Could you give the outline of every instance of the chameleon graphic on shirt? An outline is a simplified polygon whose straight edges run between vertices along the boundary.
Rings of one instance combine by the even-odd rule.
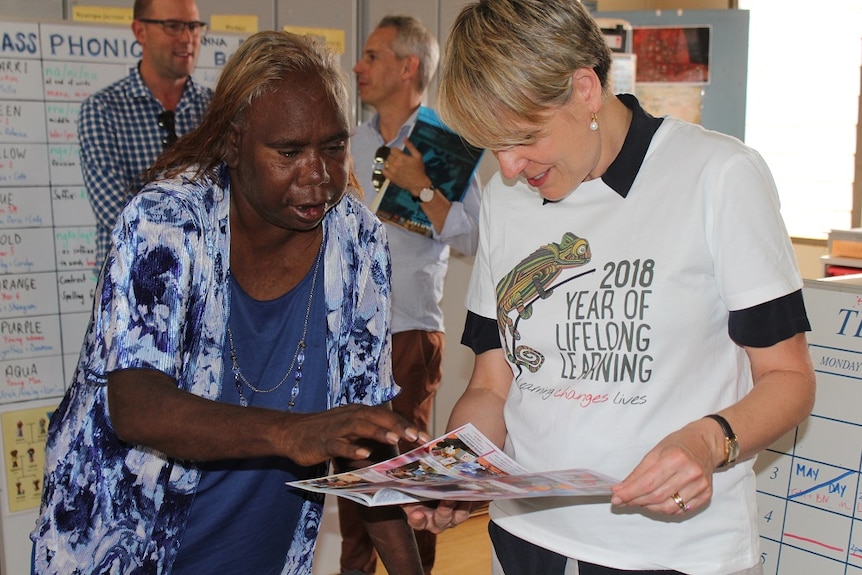
[[[591,260],[589,241],[570,232],[565,232],[559,243],[550,243],[540,247],[520,262],[504,277],[498,283],[496,289],[498,326],[504,341],[504,347],[508,360],[535,373],[539,369],[544,361],[544,357],[528,346],[515,343],[520,339],[517,324],[521,319],[526,320],[532,316],[533,306],[536,301],[550,297],[555,287],[569,280],[565,280],[555,285],[551,285],[564,270],[583,266]],[[517,317],[513,320],[509,314],[513,311],[517,311]],[[506,340],[511,334],[511,348]]]

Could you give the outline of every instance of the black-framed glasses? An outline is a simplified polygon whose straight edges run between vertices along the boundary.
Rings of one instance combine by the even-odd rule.
[[[185,21],[166,19],[160,19],[138,18],[137,20],[144,23],[155,24],[159,24],[167,35],[174,36],[181,36],[187,28],[193,37],[206,33],[207,23],[200,21]]]
[[[162,138],[162,144],[165,149],[177,141],[178,137],[176,132],[175,117],[174,111],[169,110],[165,110],[158,115],[158,126],[166,131],[166,135]]]
[[[386,146],[382,146],[377,149],[375,153],[372,174],[372,184],[375,190],[379,191],[383,185],[386,179],[382,172],[384,168],[384,164],[390,153],[390,148]]]

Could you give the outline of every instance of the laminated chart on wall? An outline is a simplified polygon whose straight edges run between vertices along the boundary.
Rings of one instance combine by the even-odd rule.
[[[756,465],[758,491],[757,496],[761,542],[761,560],[766,575],[842,575],[862,572],[862,493],[860,486],[862,466],[862,290],[858,287],[807,281],[804,296],[812,331],[808,334],[809,346],[817,378],[817,400],[811,416],[797,428],[786,435],[758,457]]]
[[[45,443],[47,436],[47,425],[53,408],[41,407],[1,413],[4,466],[9,511],[14,512],[39,508],[45,460]]]
[[[80,164],[77,125],[81,102],[91,94],[127,75],[139,59],[142,51],[128,26],[0,21],[0,404],[61,396],[74,368],[91,310],[96,283],[95,220],[86,196]],[[212,33],[203,38],[195,79],[206,86],[214,86],[222,66],[246,35]]]

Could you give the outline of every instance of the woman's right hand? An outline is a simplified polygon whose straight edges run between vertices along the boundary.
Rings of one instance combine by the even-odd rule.
[[[386,445],[396,445],[400,440],[420,444],[431,440],[428,435],[420,432],[407,421],[386,407],[351,404],[312,414],[285,414],[284,432],[282,438],[285,455],[300,465],[307,466],[322,462],[332,458],[342,458],[352,460],[363,460],[368,458],[374,450],[373,442]]]

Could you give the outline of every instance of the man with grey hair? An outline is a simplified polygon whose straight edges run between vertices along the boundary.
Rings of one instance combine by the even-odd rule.
[[[443,183],[432,181],[419,153],[408,138],[417,118],[424,94],[435,74],[439,58],[437,39],[416,19],[409,16],[385,16],[368,37],[361,57],[354,67],[361,101],[377,112],[371,119],[359,126],[351,141],[356,174],[365,192],[365,201],[372,205],[377,193],[372,176],[376,152],[383,145],[391,150],[382,171],[384,177],[412,193],[432,225],[432,237],[427,237],[387,223],[392,265],[392,361],[395,379],[403,391],[392,402],[393,409],[422,431],[428,431],[434,395],[442,379],[442,357],[444,348],[443,315],[440,305],[451,247],[464,255],[474,255],[478,241],[479,181],[474,176],[462,202],[450,202],[436,187]],[[358,517],[356,504],[339,497],[339,514],[342,537],[341,570],[345,573],[375,573],[376,559],[374,547]],[[430,575],[434,560],[437,536],[425,530],[416,533],[425,573]]]

